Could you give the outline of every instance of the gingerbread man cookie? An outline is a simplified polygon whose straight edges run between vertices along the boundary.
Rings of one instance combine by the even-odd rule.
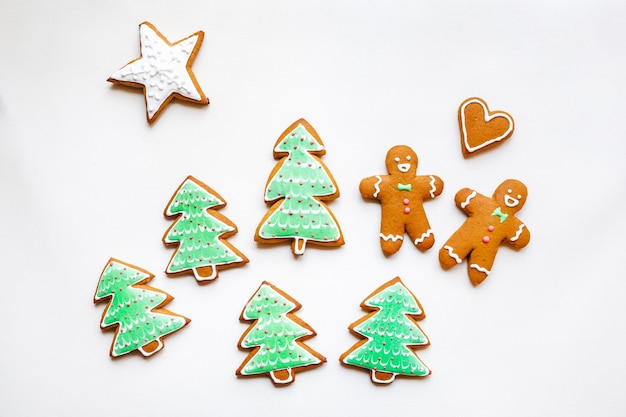
[[[480,194],[468,188],[461,189],[455,196],[456,205],[468,214],[468,218],[463,224],[448,240],[438,253],[441,266],[446,270],[468,258],[468,275],[473,285],[478,285],[486,279],[492,268],[498,248],[503,241],[518,249],[525,247],[530,241],[530,232],[524,223],[514,216],[523,206],[527,198],[527,187],[519,181],[514,179],[508,179],[501,183],[495,191],[492,198]]]
[[[413,242],[420,250],[425,251],[434,246],[434,236],[426,216],[423,206],[425,200],[432,199],[441,194],[443,190],[443,182],[439,177],[432,175],[425,175],[417,176],[418,158],[416,154],[410,147],[403,145],[391,147],[387,154],[385,162],[387,167],[388,175],[378,175],[366,178],[361,181],[359,189],[364,198],[376,199],[380,201],[382,210],[381,217],[380,242],[383,251],[387,256],[396,253],[401,247],[404,237],[405,230]]]

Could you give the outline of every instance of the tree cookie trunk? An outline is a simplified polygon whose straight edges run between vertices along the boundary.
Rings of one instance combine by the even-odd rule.
[[[304,254],[306,247],[306,240],[301,238],[300,238],[295,237],[293,242],[292,245],[292,250],[295,255],[300,255]]]
[[[203,267],[199,267],[195,268],[195,274],[198,281],[206,281],[215,279],[217,276],[217,268],[213,266],[201,266]]]
[[[270,372],[270,375],[275,384],[287,384],[293,382],[294,379],[293,376],[291,367],[286,369],[276,370]]]
[[[140,347],[139,349],[144,356],[150,356],[155,353],[159,351],[163,346],[159,339],[156,339]]]
[[[396,374],[382,371],[372,370],[371,373],[371,378],[373,382],[381,384],[388,384],[394,381]]]

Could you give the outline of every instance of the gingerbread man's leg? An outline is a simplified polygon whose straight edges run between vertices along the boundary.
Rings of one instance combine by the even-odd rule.
[[[427,220],[424,218],[419,220],[419,222],[411,223],[406,225],[406,230],[412,242],[416,245],[419,250],[424,251],[428,250],[434,245],[435,241],[434,235]]]
[[[468,242],[464,237],[463,227],[462,227],[453,234],[439,251],[439,260],[441,265],[444,269],[448,269],[462,262],[474,248],[472,242]]]
[[[469,254],[468,261],[468,275],[470,280],[474,286],[478,285],[484,281],[488,277],[494,262],[497,251],[497,247],[483,246],[478,246]]]
[[[383,221],[381,225],[380,240],[381,250],[387,255],[391,255],[396,253],[402,245],[404,237],[404,224],[400,222],[385,217],[384,212],[382,216]]]

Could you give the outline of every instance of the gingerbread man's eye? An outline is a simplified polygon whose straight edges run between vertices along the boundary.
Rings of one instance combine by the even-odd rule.
[[[400,158],[399,157],[395,157],[394,160],[395,162],[399,162],[400,160]]]
[[[518,194],[517,197],[519,199],[523,198],[521,197],[523,196]]]
[[[508,194],[512,193],[512,191],[513,190],[509,189],[507,191]]]
[[[406,156],[406,160],[409,161],[411,160],[411,156],[409,155],[410,156]]]

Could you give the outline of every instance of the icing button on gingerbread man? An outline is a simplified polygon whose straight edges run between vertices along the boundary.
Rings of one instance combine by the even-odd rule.
[[[391,147],[388,152],[385,161],[388,175],[378,175],[366,178],[361,181],[359,188],[360,192],[364,198],[380,200],[382,211],[381,215],[380,242],[382,250],[386,255],[394,254],[400,249],[406,232],[417,247],[423,251],[430,249],[434,244],[434,236],[429,224],[423,205],[423,201],[435,198],[443,191],[443,182],[439,177],[432,175],[416,175],[418,164],[417,154],[410,147],[403,145]]]
[[[529,243],[530,233],[525,224],[514,215],[524,206],[528,193],[525,185],[518,180],[508,179],[499,185],[491,198],[478,193],[468,188],[461,189],[455,196],[456,205],[469,216],[460,228],[453,234],[439,251],[440,264],[444,269],[448,269],[468,258],[468,275],[473,285],[477,285],[484,281],[490,273],[500,244],[505,242],[517,249],[521,249]]]

